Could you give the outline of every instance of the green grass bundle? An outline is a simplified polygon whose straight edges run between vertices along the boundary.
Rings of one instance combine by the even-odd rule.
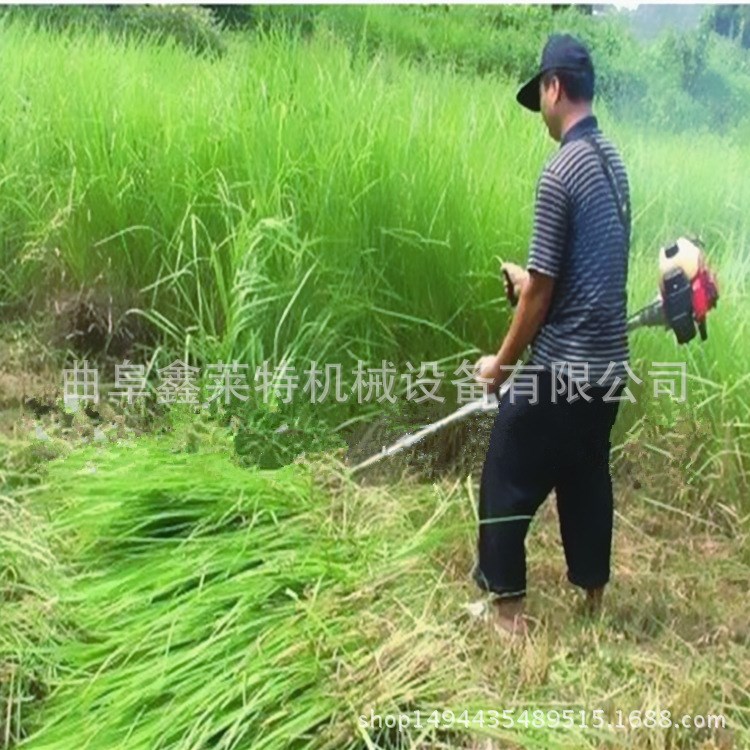
[[[37,719],[41,729],[29,742],[31,749],[69,748],[72,736],[82,749],[356,747],[360,741],[354,718],[367,707],[404,706],[410,702],[433,703],[451,694],[458,655],[447,655],[455,613],[442,625],[417,619],[427,607],[442,572],[434,557],[452,529],[438,524],[448,505],[419,508],[382,503],[382,508],[358,507],[347,490],[325,492],[326,482],[346,482],[336,474],[316,476],[299,464],[274,471],[246,471],[216,453],[177,453],[163,440],[147,439],[128,447],[84,450],[50,467],[48,504],[54,509],[56,533],[67,540],[67,555],[72,561],[65,605],[74,615],[78,637],[61,640],[56,653],[63,679]]]

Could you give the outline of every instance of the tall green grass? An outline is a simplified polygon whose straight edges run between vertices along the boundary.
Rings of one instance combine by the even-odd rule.
[[[540,120],[515,105],[513,86],[495,77],[472,78],[444,69],[426,70],[389,56],[362,56],[324,30],[308,41],[288,36],[234,37],[223,59],[203,60],[171,46],[115,42],[95,34],[61,37],[6,23],[0,30],[3,110],[0,116],[0,259],[3,296],[15,309],[42,308],[84,289],[115,311],[115,329],[141,321],[142,343],[162,347],[159,362],[183,353],[200,364],[237,359],[253,368],[267,358],[275,366],[286,356],[302,369],[312,360],[353,366],[358,358],[370,363],[441,360],[450,375],[462,358],[497,348],[510,316],[497,280],[498,258],[523,262],[526,256],[536,177],[554,148]],[[599,107],[603,128],[619,144],[629,168],[634,197],[635,225],[629,296],[634,308],[653,298],[658,247],[682,234],[701,234],[720,277],[722,298],[706,344],[677,349],[662,332],[638,332],[631,342],[640,377],[652,361],[689,359],[692,392],[687,406],[642,403],[624,410],[622,435],[647,415],[661,421],[681,410],[694,421],[712,425],[705,452],[721,456],[729,419],[737,469],[746,469],[748,409],[739,385],[749,363],[743,303],[747,290],[750,189],[750,154],[741,138],[658,134],[616,121]],[[330,423],[340,423],[358,412],[351,402],[331,408]]]
[[[267,357],[275,354],[276,329],[288,304],[293,301],[282,335],[288,346],[308,338],[301,354],[326,355],[325,347],[365,357],[439,354],[468,343],[471,320],[487,338],[494,327],[471,307],[462,287],[469,278],[484,306],[495,291],[493,256],[522,244],[523,216],[512,210],[520,195],[529,203],[534,182],[520,178],[535,167],[533,156],[517,146],[516,131],[532,129],[509,104],[511,92],[490,81],[478,86],[483,95],[471,103],[465,95],[465,81],[450,75],[434,79],[395,63],[352,60],[348,49],[332,40],[318,40],[311,46],[280,40],[237,45],[227,62],[202,62],[171,48],[114,47],[106,38],[63,39],[26,34],[14,27],[4,33],[18,40],[20,61],[8,44],[4,54],[18,66],[3,84],[18,108],[7,113],[6,169],[8,206],[6,252],[17,294],[27,293],[46,270],[53,285],[64,272],[66,286],[105,284],[124,306],[157,311],[164,330],[180,340],[193,329],[196,351],[202,358],[225,354],[248,357],[257,336]],[[40,73],[51,68],[61,73],[54,81]],[[535,151],[540,162],[543,144],[537,135]],[[414,320],[422,346],[414,349]],[[243,297],[252,297],[251,310],[243,308]],[[26,220],[14,213],[20,200]]]

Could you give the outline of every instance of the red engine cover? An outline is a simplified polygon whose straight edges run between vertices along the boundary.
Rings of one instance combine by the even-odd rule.
[[[695,319],[699,323],[705,320],[707,312],[715,306],[718,299],[718,288],[715,278],[707,268],[703,267],[698,272],[692,281],[692,302]]]

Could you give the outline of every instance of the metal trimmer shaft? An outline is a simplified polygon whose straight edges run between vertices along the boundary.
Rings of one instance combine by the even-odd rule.
[[[511,380],[507,380],[500,388],[498,395],[492,394],[478,400],[463,405],[455,411],[443,418],[412,433],[408,433],[390,446],[384,446],[379,452],[351,468],[351,472],[355,473],[374,464],[387,457],[392,456],[414,445],[423,439],[455,422],[459,422],[476,413],[491,412],[496,410],[503,395],[510,387]],[[651,303],[637,312],[629,318],[627,327],[628,331],[647,326],[667,326],[660,296]]]

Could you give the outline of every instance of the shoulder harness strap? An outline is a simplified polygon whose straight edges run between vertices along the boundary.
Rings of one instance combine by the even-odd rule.
[[[589,134],[583,137],[592,147],[598,157],[611,188],[614,196],[621,224],[626,234],[628,242],[630,241],[631,223],[630,207],[629,200],[621,193],[614,170],[610,161],[602,149],[593,136]]]

